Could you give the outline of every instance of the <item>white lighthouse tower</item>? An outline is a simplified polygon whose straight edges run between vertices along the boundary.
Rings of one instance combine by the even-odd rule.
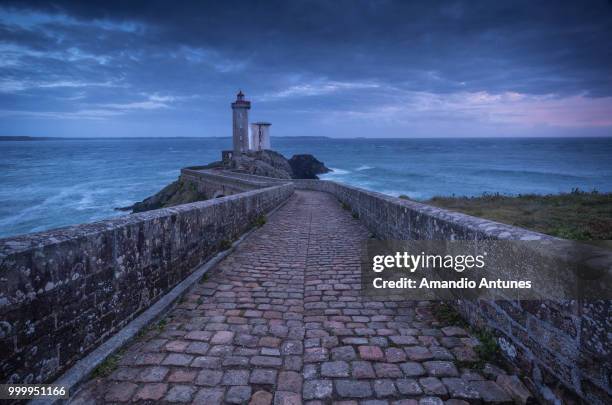
[[[251,107],[250,101],[245,100],[242,91],[238,92],[236,101],[231,104],[233,112],[233,148],[234,156],[238,157],[249,150],[249,136],[248,115],[248,111]]]

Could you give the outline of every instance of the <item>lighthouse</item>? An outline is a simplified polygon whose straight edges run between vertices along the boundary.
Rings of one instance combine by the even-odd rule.
[[[231,105],[233,113],[233,153],[236,157],[247,152],[249,149],[249,136],[248,115],[248,111],[251,107],[250,101],[245,100],[242,91],[238,91],[237,98]]]

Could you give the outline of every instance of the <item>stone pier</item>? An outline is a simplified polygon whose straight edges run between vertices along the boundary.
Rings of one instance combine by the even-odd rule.
[[[458,404],[477,401],[509,404],[513,398],[494,381],[498,372],[480,373],[465,367],[479,359],[473,348],[478,341],[461,328],[443,325],[433,319],[431,303],[401,300],[371,300],[361,296],[359,267],[361,243],[370,232],[329,194],[315,191],[297,191],[284,206],[222,262],[200,283],[194,286],[179,305],[120,355],[117,368],[109,376],[90,380],[71,402],[75,404],[160,401],[202,404],[234,403],[273,404],[329,403],[346,400],[345,404],[363,403],[436,404],[452,399]]]

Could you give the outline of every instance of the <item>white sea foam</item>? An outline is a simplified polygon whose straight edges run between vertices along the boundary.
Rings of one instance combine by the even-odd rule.
[[[350,173],[350,170],[348,170],[337,168],[329,168],[333,171],[332,172],[324,174],[323,176],[338,176],[345,175]]]
[[[122,198],[115,198],[113,201],[112,206],[115,207],[125,207],[133,205],[135,202],[134,200]]]
[[[94,200],[93,195],[96,193],[92,192],[85,191],[81,193],[81,198],[77,201],[75,201],[73,205],[74,205],[75,209],[80,210],[85,210],[96,207],[95,206],[94,204]]]
[[[166,176],[176,176],[180,175],[180,169],[172,169],[174,170],[161,171],[157,172],[161,175]]]
[[[0,227],[11,226],[17,224],[22,221],[28,220],[32,217],[43,216],[47,209],[47,207],[53,208],[59,205],[65,205],[67,204],[62,204],[63,200],[70,195],[70,190],[71,190],[78,186],[64,187],[59,193],[47,197],[41,202],[25,208],[13,215],[0,219]]]
[[[366,165],[362,165],[360,166],[355,170],[358,171],[362,171],[372,169],[374,168],[371,166]]]

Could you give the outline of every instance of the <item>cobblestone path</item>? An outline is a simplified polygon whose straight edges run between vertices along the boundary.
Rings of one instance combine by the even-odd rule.
[[[409,301],[375,301],[360,297],[359,256],[361,243],[370,233],[329,194],[299,191],[228,257],[156,326],[125,350],[118,361],[118,366],[109,376],[90,380],[71,402],[76,403],[132,402],[155,403],[173,402],[203,404],[233,403],[256,404],[314,404],[338,402],[344,404],[440,404],[511,402],[507,394],[493,381],[460,366],[478,359],[472,347],[478,342],[460,328],[440,325],[433,319],[430,303]]]

